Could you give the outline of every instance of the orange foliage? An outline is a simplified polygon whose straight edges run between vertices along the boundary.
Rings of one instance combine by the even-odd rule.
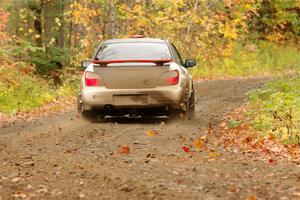
[[[8,22],[8,20],[9,14],[2,9],[0,9],[0,45],[4,44],[9,38],[7,34],[5,33],[5,29]]]

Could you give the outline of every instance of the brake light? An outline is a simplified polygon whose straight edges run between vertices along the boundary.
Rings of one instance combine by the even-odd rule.
[[[86,72],[85,75],[85,85],[88,86],[100,86],[100,76],[98,74],[91,72]]]
[[[179,83],[179,71],[175,70],[171,72],[175,73],[174,74],[172,77],[168,77],[166,80],[166,82],[170,85],[175,85]]]
[[[99,85],[99,81],[96,79],[86,79],[86,86],[98,86]]]

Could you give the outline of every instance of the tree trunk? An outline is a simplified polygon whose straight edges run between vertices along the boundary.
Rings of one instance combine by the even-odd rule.
[[[40,0],[39,3],[39,5],[35,8],[34,12],[35,11],[34,27],[36,32],[37,32],[37,35],[35,37],[37,47],[43,47],[43,39],[42,41],[43,36],[42,19],[43,2],[44,1]]]
[[[60,21],[61,25],[59,29],[59,33],[57,46],[60,48],[64,48],[65,46],[65,23],[63,14],[64,10],[63,7],[61,11],[62,15],[60,18]]]
[[[108,23],[109,29],[109,36],[110,38],[114,37],[115,33],[116,33],[115,20],[116,15],[115,14],[115,4],[113,0],[110,0],[109,5],[109,25]]]
[[[187,35],[190,36],[191,31],[192,32],[193,21],[191,18],[189,24],[187,31]],[[193,13],[191,14],[195,14],[198,8],[199,0],[196,0],[194,6]]]

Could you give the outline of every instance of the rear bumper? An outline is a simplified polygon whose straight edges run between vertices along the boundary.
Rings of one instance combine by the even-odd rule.
[[[114,108],[146,108],[155,107],[170,106],[171,108],[180,109],[184,98],[185,90],[179,85],[174,86],[162,86],[154,88],[146,89],[108,89],[104,87],[88,87],[82,88],[81,93],[81,99],[85,110],[101,109],[105,106],[111,106]],[[126,98],[130,96],[132,98]],[[142,101],[139,99],[143,99]]]

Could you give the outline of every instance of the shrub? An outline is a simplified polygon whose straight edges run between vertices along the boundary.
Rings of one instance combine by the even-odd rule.
[[[31,62],[36,65],[37,72],[42,75],[45,75],[49,73],[49,72],[58,68],[60,69],[65,65],[68,63],[68,57],[69,59],[68,53],[69,52],[65,49],[60,48],[51,46],[52,47],[47,48],[47,50],[45,52],[41,50],[36,51],[32,53],[32,58]]]

